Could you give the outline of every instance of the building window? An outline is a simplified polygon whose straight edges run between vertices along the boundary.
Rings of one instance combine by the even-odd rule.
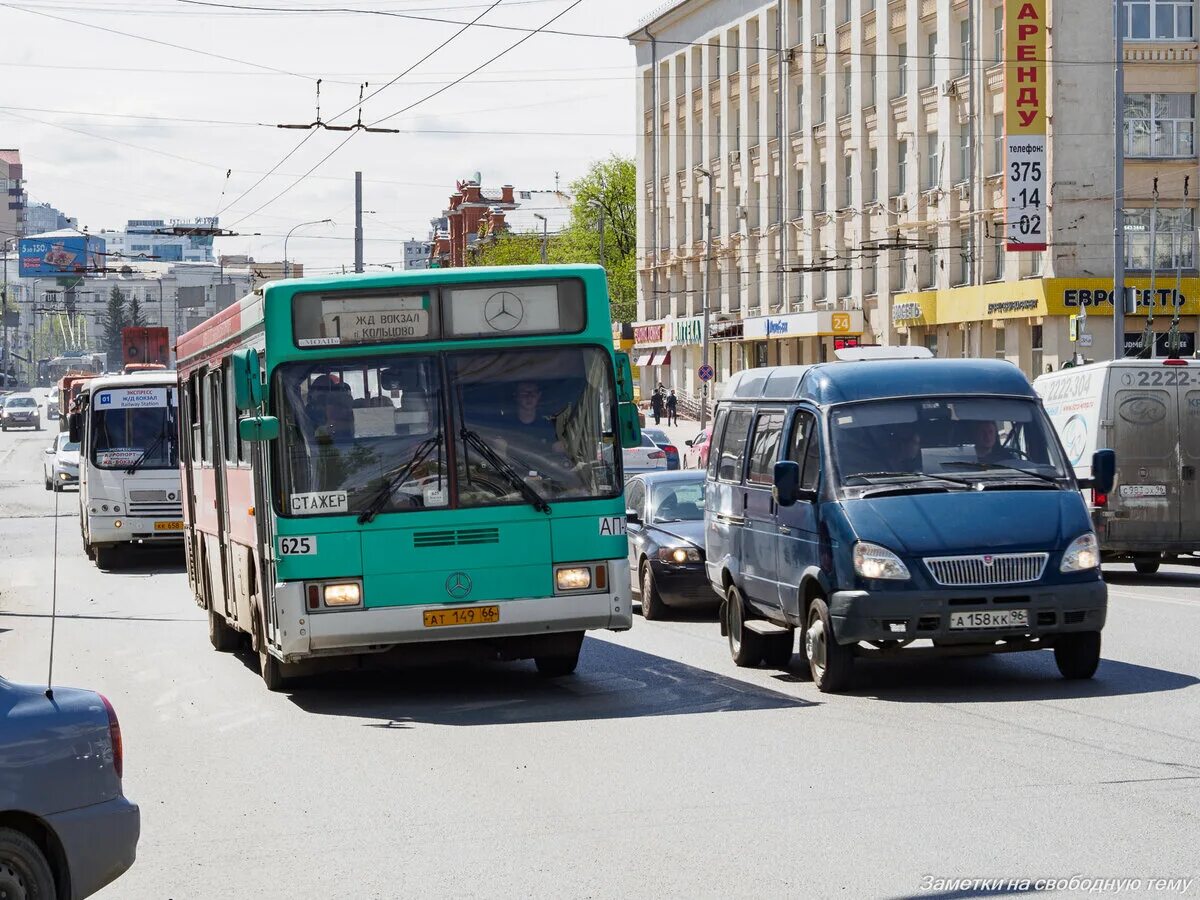
[[[930,189],[936,188],[939,183],[939,168],[940,164],[938,135],[930,132],[927,136],[927,145],[926,154],[927,164],[925,188]]]
[[[1188,93],[1137,93],[1125,95],[1124,110],[1124,151],[1127,156],[1150,158],[1189,158],[1195,155],[1194,137],[1195,131],[1195,95]]]
[[[960,228],[958,254],[959,264],[956,284],[963,285],[967,284],[970,279],[971,245],[971,231],[969,227]]]
[[[721,76],[721,49],[719,41],[716,41],[711,44],[710,57],[711,81],[719,80]]]
[[[870,183],[869,200],[874,201],[878,200],[878,149],[870,149],[869,153],[870,173]]]
[[[927,58],[928,64],[926,86],[933,85],[936,79],[936,60],[938,49],[937,31],[933,31],[927,37]]]
[[[995,63],[998,64],[1002,62],[1004,58],[1004,4],[1002,2],[993,9],[993,58]]]
[[[804,84],[796,84],[796,94],[797,98],[796,105],[796,131],[803,130],[804,126]]]
[[[867,105],[873,107],[876,103],[877,58],[875,55],[870,55],[868,63],[868,80],[866,86],[865,96]]]
[[[818,76],[817,86],[818,92],[814,105],[814,125],[822,124],[825,120],[825,100],[827,96],[827,77],[824,73]]]
[[[735,29],[729,32],[729,55],[730,75],[736,73],[740,66],[739,61],[739,31]]]
[[[897,96],[902,96],[906,94],[907,90],[907,86],[909,62],[907,55],[907,44],[901,41],[897,46]]]
[[[1001,221],[993,221],[991,226],[993,234],[993,243],[994,247],[992,280],[998,281],[1003,280],[1005,267],[1004,226]]]
[[[842,114],[848,114],[852,109],[852,68],[848,63],[843,69],[843,98],[842,103],[843,107]]]
[[[971,171],[971,145],[970,124],[965,124],[960,134],[959,161],[958,183],[966,182],[970,179]]]
[[[1195,249],[1194,212],[1191,208],[1159,208],[1156,212],[1149,208],[1125,209],[1125,263],[1127,270],[1146,271],[1152,268],[1170,270],[1180,268],[1195,269]]]
[[[936,288],[937,284],[937,256],[936,251],[930,251],[919,257],[921,275],[920,284],[921,288],[925,290],[931,290]]]
[[[851,4],[852,0],[841,0],[839,19],[839,25],[844,24],[849,22],[851,17]]]
[[[803,173],[798,174],[799,182],[797,188],[797,192],[796,201],[797,205],[795,218],[800,218],[804,212],[804,192]]]
[[[1031,328],[1031,336],[1032,378],[1043,373],[1043,325],[1033,325]]]
[[[869,296],[877,294],[877,274],[876,261],[869,257],[864,259],[863,266],[863,294]]]
[[[993,129],[993,161],[992,174],[1002,174],[1004,170],[1004,123],[1002,114],[997,114],[992,117]]]
[[[1125,37],[1134,40],[1191,40],[1193,35],[1194,0],[1126,0]]]
[[[959,75],[967,75],[970,69],[971,51],[972,51],[971,44],[970,23],[968,19],[964,19],[959,22],[960,40],[960,48],[959,52],[960,58],[958,62],[957,71]]]
[[[816,23],[818,32],[825,32],[827,19],[826,15],[827,9],[827,0],[818,0]]]
[[[819,178],[818,211],[824,213],[827,209],[827,168],[825,164],[820,164],[818,172]]]
[[[899,140],[897,144],[897,195],[901,195],[906,193],[908,188],[907,182],[908,158],[908,140]]]
[[[1006,328],[1002,325],[999,327],[994,328],[995,348],[994,357],[1001,360],[1006,359]]]
[[[843,201],[842,206],[847,208],[853,206],[853,169],[848,158],[844,162],[843,193]]]

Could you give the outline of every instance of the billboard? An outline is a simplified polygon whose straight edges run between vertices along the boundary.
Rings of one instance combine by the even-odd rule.
[[[74,275],[81,275],[103,271],[105,264],[105,242],[102,238],[71,232],[60,232],[20,239],[19,245],[19,275],[24,278],[39,278]]]
[[[1047,53],[1047,0],[1004,0],[1005,92],[1004,140],[1005,154],[1005,191],[1006,201],[1005,231],[1008,251],[1040,251],[1046,249],[1047,211],[1046,127],[1049,92]]]

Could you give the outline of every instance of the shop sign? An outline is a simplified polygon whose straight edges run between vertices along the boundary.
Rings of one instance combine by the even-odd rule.
[[[648,325],[634,326],[634,336],[636,345],[655,344],[663,343],[663,337],[664,325],[660,324],[652,324]]]
[[[703,342],[703,321],[701,317],[691,317],[684,319],[677,320],[671,323],[671,336],[673,344],[698,344]]]
[[[747,338],[781,338],[812,337],[828,335],[857,335],[862,333],[864,326],[862,310],[834,311],[820,310],[816,311],[770,316],[752,317],[744,321],[743,336]]]
[[[1005,58],[1010,61],[1005,70],[1005,109],[1004,132],[1005,164],[1005,191],[1007,199],[1006,234],[1008,251],[1040,251],[1046,249],[1047,170],[1046,165],[1046,110],[1049,87],[1047,65],[1047,0],[1004,0]]]
[[[892,308],[892,318],[893,324],[905,323],[922,318],[924,314],[921,304],[914,302],[895,303]]]

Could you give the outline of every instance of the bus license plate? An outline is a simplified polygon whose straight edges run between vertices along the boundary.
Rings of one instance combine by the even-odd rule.
[[[158,521],[154,523],[154,531],[180,531],[184,530],[184,523],[181,521]]]
[[[1019,627],[1028,625],[1028,611],[1023,609],[963,612],[951,612],[950,617],[950,629],[979,629]]]
[[[498,622],[500,617],[500,609],[498,605],[478,606],[423,611],[424,627],[456,626],[482,624],[492,624]]]

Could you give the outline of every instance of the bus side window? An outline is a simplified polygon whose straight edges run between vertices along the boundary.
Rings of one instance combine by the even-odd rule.
[[[233,380],[230,376],[231,363],[227,358],[222,367],[222,384],[224,388],[221,400],[223,407],[225,428],[224,433],[224,458],[229,465],[237,465],[237,416]]]
[[[191,419],[191,406],[190,385],[186,380],[179,384],[177,417],[179,432],[184,435],[190,435]],[[185,467],[190,461],[190,441],[182,440],[178,449],[180,461]],[[177,436],[173,435],[172,439],[179,440]]]
[[[197,432],[198,442],[198,458],[203,464],[210,461],[210,451],[211,442],[210,433],[212,425],[211,420],[211,401],[207,389],[207,377],[201,373],[197,373],[196,381],[199,415]]]

